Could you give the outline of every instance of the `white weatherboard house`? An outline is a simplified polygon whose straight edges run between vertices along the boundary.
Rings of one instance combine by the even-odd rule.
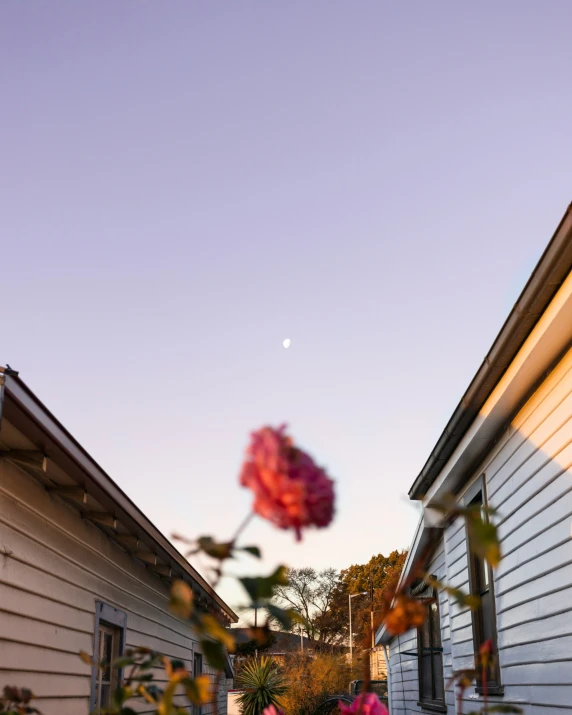
[[[9,684],[29,688],[39,697],[36,706],[46,715],[87,715],[92,709],[104,705],[120,674],[111,671],[95,672],[77,656],[80,650],[105,656],[119,654],[127,647],[146,646],[184,662],[191,672],[212,672],[202,655],[197,635],[187,623],[168,613],[170,579],[184,579],[192,588],[199,606],[219,614],[225,623],[236,622],[236,615],[32,393],[13,370],[0,368],[0,689]],[[218,713],[226,714],[226,683],[223,677],[218,694]],[[142,701],[134,704],[136,712],[150,712],[150,706]],[[213,707],[208,705],[201,710],[207,715]],[[229,661],[226,677],[233,676]]]
[[[428,571],[451,585],[481,596],[481,606],[475,613],[460,607],[443,593],[435,593],[423,583],[413,584],[410,589],[429,606],[425,627],[393,638],[381,627],[375,639],[390,652],[389,693],[391,714],[431,712],[455,713],[453,687],[446,687],[454,671],[474,667],[474,654],[485,640],[492,639],[499,664],[486,676],[492,702],[518,705],[532,715],[553,715],[572,711],[572,212],[569,208],[491,349],[408,494],[423,504],[423,511],[403,573],[403,580],[427,543],[438,543],[429,561]],[[466,528],[462,519],[440,530],[430,507],[446,494],[454,494],[461,504],[487,504],[499,510],[496,517],[504,558],[494,573],[483,561],[468,554]],[[464,712],[479,709],[483,701],[481,681],[465,691]]]

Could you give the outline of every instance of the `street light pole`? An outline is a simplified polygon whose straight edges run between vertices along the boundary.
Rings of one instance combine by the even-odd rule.
[[[348,594],[349,612],[349,630],[350,652],[350,668],[353,664],[353,654],[352,633],[352,619],[351,604],[351,600],[352,596]]]
[[[351,600],[352,598],[363,595],[367,595],[367,592],[362,592],[355,594],[348,594],[349,614],[349,627],[350,649],[350,668],[353,668],[353,644],[352,623]]]
[[[370,620],[371,642],[372,653],[375,647],[374,626],[374,592],[373,579],[370,578]]]

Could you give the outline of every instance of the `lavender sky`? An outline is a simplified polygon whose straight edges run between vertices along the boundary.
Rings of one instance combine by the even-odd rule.
[[[345,1],[225,2],[126,0],[68,1],[4,0],[0,5],[0,194],[2,319],[0,362],[9,363],[161,530],[227,537],[249,508],[250,496],[235,482],[250,429],[287,420],[293,434],[337,479],[338,511],[334,527],[308,536],[303,545],[259,522],[252,525],[249,541],[264,541],[268,568],[278,559],[294,566],[343,567],[409,544],[418,514],[405,495],[506,317],[572,197],[571,2],[508,0],[498,3]],[[235,607],[242,600],[229,582],[221,590]]]

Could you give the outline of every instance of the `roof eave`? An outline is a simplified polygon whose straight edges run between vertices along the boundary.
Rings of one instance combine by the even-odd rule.
[[[483,406],[572,269],[572,204],[567,209],[554,234],[492,346],[437,442],[428,459],[409,491],[409,497],[413,500],[422,499],[463,438]]]
[[[238,616],[218,595],[210,585],[191,565],[96,462],[79,443],[44,405],[16,373],[4,370],[4,396],[3,405],[5,417],[38,444],[79,484],[92,493],[98,501],[109,504],[122,522],[149,546],[158,550],[162,558],[177,572],[193,581],[228,617],[231,622],[238,622]]]

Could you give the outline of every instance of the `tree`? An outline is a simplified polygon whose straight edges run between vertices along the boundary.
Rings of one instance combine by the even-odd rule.
[[[369,648],[371,644],[371,615],[370,584],[373,584],[374,632],[379,627],[389,607],[407,555],[405,550],[399,551],[395,550],[385,557],[381,554],[372,557],[367,564],[359,566],[352,566],[341,572],[341,579],[346,586],[346,593],[358,593],[366,590],[369,595],[354,600],[355,613],[352,614],[353,622],[353,631],[356,635],[356,644],[358,648]]]
[[[395,550],[386,557],[381,554],[372,557],[368,563],[361,565],[353,565],[341,571],[328,611],[320,625],[323,630],[330,629],[329,642],[347,642],[349,635],[348,595],[367,591],[367,595],[352,599],[352,628],[355,646],[359,649],[371,647],[370,632],[371,615],[370,586],[373,582],[374,592],[374,630],[378,628],[390,604],[394,590],[404,564],[408,552]]]
[[[299,569],[290,569],[288,573],[288,586],[278,586],[275,591],[276,599],[280,604],[294,609],[305,618],[306,623],[300,627],[308,638],[326,645],[331,643],[331,631],[327,626],[327,615],[331,607],[334,596],[339,583],[339,575],[335,569],[329,568],[318,572],[312,568],[303,568]],[[294,625],[292,630],[297,630],[299,626]]]
[[[369,593],[372,581],[374,589],[374,628],[378,627],[391,602],[392,595],[407,555],[406,551],[395,550],[386,557],[381,554],[373,556],[367,564],[353,565],[339,572],[332,568],[317,572],[314,568],[293,569],[289,571],[289,585],[276,588],[276,595],[280,603],[296,610],[306,619],[307,625],[302,628],[307,636],[323,647],[339,646],[348,642],[349,632],[348,595],[363,592]],[[352,599],[352,614],[354,641],[357,648],[370,648],[370,639],[371,603],[368,596]]]

